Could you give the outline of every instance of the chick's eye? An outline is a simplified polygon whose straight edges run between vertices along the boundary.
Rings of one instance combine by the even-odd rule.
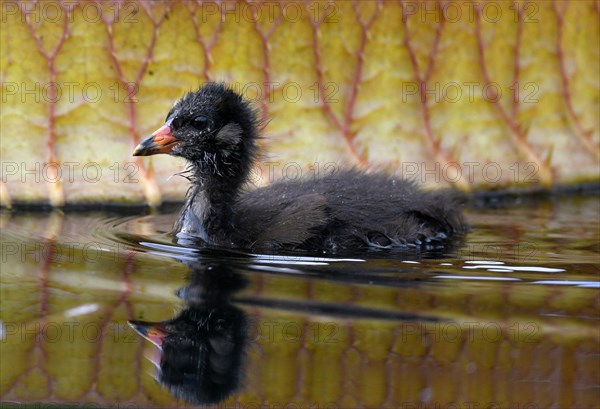
[[[197,116],[193,119],[192,124],[196,129],[201,130],[205,130],[210,128],[210,122],[206,116],[202,115],[198,115],[200,116]]]

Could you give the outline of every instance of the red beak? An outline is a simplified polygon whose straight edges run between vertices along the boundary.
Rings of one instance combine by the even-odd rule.
[[[132,156],[147,156],[164,153],[168,153],[172,152],[173,147],[177,145],[180,141],[172,135],[172,131],[170,125],[170,121],[156,131],[149,137],[143,140],[135,149]]]

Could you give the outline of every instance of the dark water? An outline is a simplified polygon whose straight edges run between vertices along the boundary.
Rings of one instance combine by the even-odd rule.
[[[168,407],[209,404],[239,408],[428,408],[591,408],[600,406],[600,199],[590,196],[475,204],[466,212],[472,231],[454,248],[443,252],[377,251],[348,255],[262,255],[212,249],[194,249],[175,245],[168,234],[177,212],[155,214],[71,211],[47,213],[1,212],[2,242],[0,336],[0,397],[5,407],[13,403],[77,404],[98,407]]]

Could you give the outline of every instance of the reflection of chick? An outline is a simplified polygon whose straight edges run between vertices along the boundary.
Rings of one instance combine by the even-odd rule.
[[[133,328],[141,335],[159,347],[159,356],[156,360],[152,359],[158,367],[158,380],[177,398],[192,403],[215,403],[225,399],[240,385],[247,326],[247,317],[243,312],[229,303],[231,295],[245,286],[247,282],[233,268],[218,261],[210,262],[205,258],[192,261],[186,259],[186,264],[191,270],[187,285],[178,291],[178,296],[187,302],[188,307],[173,319],[156,323],[137,321],[130,322]]]
[[[229,304],[213,308],[192,307],[183,311],[174,319],[156,323],[137,321],[129,322],[134,329],[161,349],[159,380],[175,397],[190,403],[215,403],[226,399],[239,385],[241,378],[241,369],[245,340],[246,322],[245,313]]]

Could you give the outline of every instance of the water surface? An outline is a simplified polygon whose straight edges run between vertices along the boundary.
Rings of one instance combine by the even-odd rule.
[[[276,255],[186,247],[175,244],[168,234],[177,211],[56,211],[51,213],[10,211],[0,213],[2,232],[0,339],[0,395],[2,402],[79,404],[112,407],[170,407],[213,403],[222,407],[415,408],[511,407],[526,408],[587,408],[600,406],[600,201],[597,196],[547,198],[543,200],[512,199],[498,205],[480,202],[466,212],[472,230],[453,248],[442,251],[373,251],[349,254],[298,254]],[[139,336],[141,331],[162,348]],[[127,322],[136,320],[137,332]]]

